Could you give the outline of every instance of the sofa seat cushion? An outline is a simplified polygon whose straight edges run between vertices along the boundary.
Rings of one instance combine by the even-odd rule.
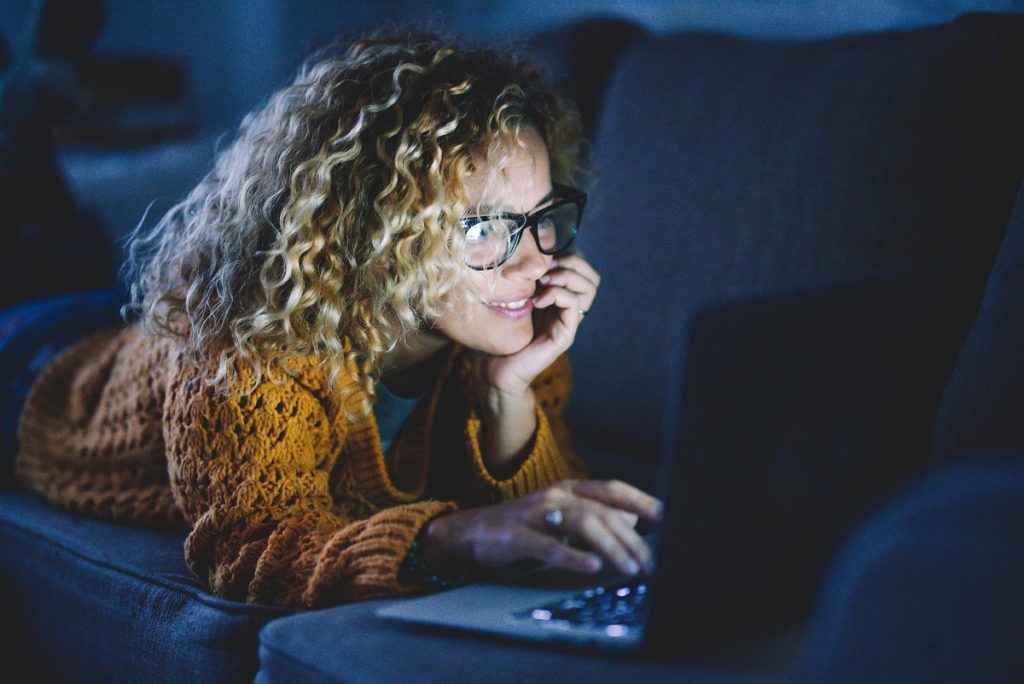
[[[376,609],[402,599],[386,599],[291,615],[269,623],[260,633],[260,667],[255,684],[317,682],[375,683],[384,682],[466,682],[486,681],[490,684],[529,682],[534,683],[576,681],[626,681],[636,684],[647,682],[764,683],[790,681],[798,664],[803,631],[799,625],[696,659],[679,662],[663,662],[604,656],[598,653],[522,643],[501,638],[407,625],[375,616]]]
[[[251,681],[257,667],[257,632],[268,620],[290,612],[276,607],[236,603],[213,596],[185,565],[183,552],[184,532],[123,526],[67,514],[33,492],[18,490],[0,492],[0,607],[12,638],[4,640],[4,663],[40,680],[68,682],[125,681],[168,682],[222,682]]]

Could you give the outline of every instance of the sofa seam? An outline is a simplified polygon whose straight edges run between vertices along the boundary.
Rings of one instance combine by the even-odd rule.
[[[263,638],[261,629],[261,633],[258,638],[258,648],[257,652],[260,663],[260,667],[257,673],[258,678],[259,672],[263,670],[263,659],[259,655],[259,649],[264,648],[275,655],[300,666],[319,677],[326,677],[329,681],[336,682],[343,684],[345,680],[337,678],[334,674],[327,672],[319,667],[297,657],[291,653],[267,642]]]

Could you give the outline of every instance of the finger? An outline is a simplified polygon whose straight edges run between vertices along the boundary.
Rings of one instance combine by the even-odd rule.
[[[563,288],[551,287],[542,291],[535,303],[535,309],[543,314],[536,320],[540,327],[535,330],[535,338],[528,347],[534,344],[543,345],[547,353],[562,353],[573,344],[582,318],[579,297]],[[554,348],[548,349],[545,341],[552,343]]]
[[[553,321],[548,321],[548,315],[536,321],[534,337],[524,348],[512,355],[500,358],[501,362],[514,363],[516,367],[509,372],[517,379],[521,379],[524,386],[528,385],[572,345],[576,331],[562,320],[563,310],[557,310],[549,316]]]
[[[619,542],[630,554],[643,570],[649,573],[653,572],[653,555],[649,546],[646,542],[619,513],[616,509],[610,509],[615,512],[606,518],[606,525],[615,535]]]
[[[629,527],[634,529],[640,517],[635,513],[630,512],[615,508],[614,511],[624,522]]]
[[[588,573],[593,573],[600,570],[602,566],[601,558],[594,554],[579,550],[562,543],[548,535],[523,527],[517,536],[518,542],[524,552],[533,558],[552,565],[574,571]]]
[[[545,286],[535,298],[534,303],[534,308],[546,308],[553,305],[566,310],[570,310],[574,313],[578,313],[579,307],[579,299],[578,295],[563,287],[551,285],[552,286]]]
[[[557,276],[564,275],[573,275],[585,283],[589,290],[597,290],[598,283],[593,273],[585,272],[572,267],[572,262],[563,261],[559,261],[557,265],[552,265],[548,272],[541,276],[541,283],[546,283]]]
[[[570,490],[578,495],[593,499],[622,510],[634,513],[646,520],[655,521],[660,520],[663,504],[656,498],[624,482],[617,480],[574,480],[570,486]]]
[[[585,506],[565,510],[565,529],[610,562],[624,574],[631,576],[638,574],[642,566],[619,540],[617,535],[612,531],[604,517]]]
[[[587,312],[592,307],[599,285],[599,278],[593,270],[588,268],[586,273],[566,266],[557,266],[548,271],[541,279],[542,284],[560,285],[576,293],[581,298],[581,307]]]
[[[556,258],[553,262],[553,266],[566,267],[576,270],[597,286],[600,285],[601,279],[600,275],[587,260],[577,254],[567,254]]]
[[[577,295],[588,307],[596,294],[596,285],[581,274],[575,271],[564,269],[559,269],[549,272],[540,278],[540,283],[547,285],[553,285],[562,287]]]

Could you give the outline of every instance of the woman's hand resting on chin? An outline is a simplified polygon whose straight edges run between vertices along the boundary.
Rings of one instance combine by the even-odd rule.
[[[481,355],[480,361],[484,384],[501,394],[514,398],[527,393],[533,380],[572,346],[583,315],[592,307],[601,279],[596,270],[582,257],[576,254],[566,254],[552,261],[552,267],[540,278],[538,291],[533,300],[534,337],[532,341],[520,351],[506,356]]]
[[[441,516],[426,525],[420,552],[428,565],[444,572],[469,565],[496,568],[531,559],[579,572],[598,572],[607,562],[628,576],[651,570],[652,556],[647,545],[634,528],[639,518],[655,522],[660,516],[661,504],[651,496],[621,481],[564,480],[512,501]],[[533,339],[522,349],[509,355],[476,354],[475,367],[485,434],[484,458],[494,478],[509,477],[525,455],[535,426],[532,381],[571,347],[582,319],[594,302],[601,276],[579,255],[569,254],[559,257],[541,277],[533,301]],[[555,510],[560,511],[560,525],[552,526],[545,518]]]
[[[538,291],[533,298],[533,340],[522,349],[506,356],[477,353],[474,360],[479,392],[476,403],[481,410],[484,428],[484,458],[491,473],[499,479],[509,476],[524,458],[536,426],[534,414],[535,399],[531,385],[535,378],[571,347],[584,314],[592,306],[601,278],[592,266],[578,254],[566,254],[551,262],[551,266],[538,281]]]

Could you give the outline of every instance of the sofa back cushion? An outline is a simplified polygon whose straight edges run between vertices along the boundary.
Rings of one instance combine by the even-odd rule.
[[[580,115],[584,136],[592,139],[600,113],[600,106],[610,72],[621,55],[629,46],[646,36],[642,27],[626,19],[609,17],[592,17],[579,22],[546,30],[529,38],[526,45],[530,59],[539,64],[554,87],[562,94],[574,103]]]
[[[1000,36],[1005,32],[1024,42],[1020,24],[1008,16],[979,14],[960,17],[956,22],[910,31],[850,36],[811,42],[770,42],[716,34],[679,34],[642,41],[626,53],[611,77],[593,150],[597,176],[579,247],[603,276],[601,291],[573,346],[575,389],[569,415],[577,440],[654,456],[669,382],[665,368],[680,351],[683,323],[698,302],[901,273],[942,270],[963,281],[962,295],[949,303],[951,316],[961,316],[965,331],[1019,186],[1019,121],[1009,122],[1006,91],[1024,81],[999,61]]]

